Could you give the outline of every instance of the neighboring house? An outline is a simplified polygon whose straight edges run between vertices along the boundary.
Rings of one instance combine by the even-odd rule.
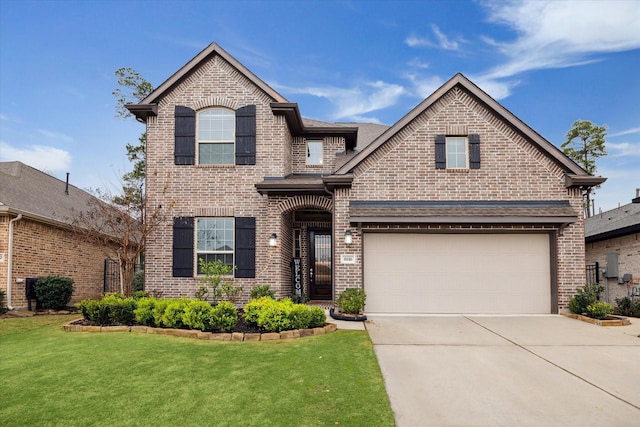
[[[164,211],[165,223],[147,240],[145,286],[168,296],[193,296],[198,286],[198,258],[236,265],[235,278],[246,299],[252,286],[269,283],[279,297],[291,295],[298,285],[313,300],[333,300],[347,287],[365,288],[368,313],[554,313],[566,306],[569,298],[585,281],[582,189],[605,181],[589,175],[569,158],[462,75],[458,73],[391,127],[362,124],[331,124],[303,119],[296,103],[292,104],[213,42],[138,104],[127,106],[147,127],[147,198],[152,206],[172,205]]]
[[[595,215],[585,220],[585,256],[587,264],[598,263],[601,281],[605,286],[605,299],[609,302],[615,302],[615,299],[627,296],[632,292],[634,287],[640,287],[640,195],[636,194],[631,203],[606,212]],[[632,280],[624,280],[624,274],[631,274]]]
[[[103,290],[104,277],[105,251],[91,242],[79,239],[73,232],[72,222],[77,213],[87,211],[88,203],[95,198],[88,193],[20,162],[0,162],[0,289],[8,292],[4,303],[11,308],[23,308],[28,305],[25,293],[26,278],[53,275],[60,275],[73,278],[76,288],[71,301],[72,305],[83,299],[100,297]]]

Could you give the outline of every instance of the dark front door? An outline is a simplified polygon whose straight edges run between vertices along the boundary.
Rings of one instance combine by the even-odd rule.
[[[332,249],[331,232],[328,230],[309,230],[309,267],[308,271],[309,283],[310,299],[315,300],[332,300]]]

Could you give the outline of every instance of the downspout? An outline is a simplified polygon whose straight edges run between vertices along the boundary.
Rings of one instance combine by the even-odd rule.
[[[8,242],[7,277],[7,309],[11,310],[15,309],[11,306],[12,292],[12,266],[13,244],[13,223],[18,221],[22,219],[22,214],[18,214],[16,217],[9,221],[8,234]]]

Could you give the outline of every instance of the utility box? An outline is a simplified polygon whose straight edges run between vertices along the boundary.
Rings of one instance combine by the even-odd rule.
[[[619,274],[618,269],[618,254],[616,253],[608,253],[607,256],[607,269],[605,275],[606,278],[618,278]]]

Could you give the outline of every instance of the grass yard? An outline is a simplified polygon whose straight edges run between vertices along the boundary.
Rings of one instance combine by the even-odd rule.
[[[214,342],[167,336],[126,333],[72,333],[62,331],[61,325],[69,320],[69,316],[40,316],[30,318],[0,319],[0,423],[4,426],[170,426],[393,426],[394,422],[381,375],[368,335],[363,331],[338,331],[327,335],[286,341],[250,343]]]

